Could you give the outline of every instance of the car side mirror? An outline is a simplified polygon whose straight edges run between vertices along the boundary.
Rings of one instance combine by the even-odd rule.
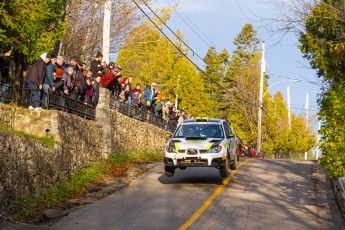
[[[171,138],[172,136],[172,134],[170,133],[166,133],[165,136],[167,138]]]
[[[228,138],[234,138],[235,136],[235,134],[233,133],[231,134],[230,135],[229,133]]]

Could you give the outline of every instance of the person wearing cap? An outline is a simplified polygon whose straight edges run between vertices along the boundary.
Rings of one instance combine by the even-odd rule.
[[[93,60],[90,65],[90,72],[91,70],[93,72],[93,76],[97,76],[97,73],[102,73],[102,67],[101,63],[102,63],[103,56],[101,52],[97,52],[96,57],[97,58]]]
[[[49,62],[51,57],[49,53],[44,53],[39,57],[41,58],[36,59],[33,64],[28,70],[26,76],[26,80],[27,84],[31,91],[32,95],[32,96],[29,108],[30,109],[40,110],[41,109],[40,104],[40,91],[43,87],[43,83],[46,71],[46,67]]]
[[[151,112],[151,111],[153,107],[152,105],[155,100],[155,93],[156,83],[152,83],[151,86],[147,86],[144,91],[144,102],[143,109],[146,111]]]
[[[49,107],[48,106],[47,102],[48,102],[48,96],[49,91],[55,91],[54,82],[55,66],[56,66],[55,64],[57,60],[57,56],[53,54],[51,54],[51,60],[49,64],[47,65],[46,70],[45,77],[43,83],[44,98],[45,104],[45,108]]]
[[[64,63],[65,65],[64,61],[64,58],[61,56],[57,56],[56,62],[54,67],[54,71],[55,70],[58,68],[64,69]]]
[[[55,92],[61,95],[63,94],[63,90],[64,82],[62,81],[62,77],[64,74],[64,72],[62,68],[57,68],[54,73],[53,75],[54,79],[54,86]]]

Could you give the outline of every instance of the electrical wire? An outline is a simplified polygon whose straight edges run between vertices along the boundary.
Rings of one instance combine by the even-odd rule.
[[[150,18],[146,12],[140,6],[135,0],[132,0],[134,3],[139,9],[151,22],[166,38],[180,53],[198,69],[203,75],[207,77],[218,86],[233,96],[246,103],[253,106],[258,107],[259,107],[259,105],[252,102],[244,99],[231,92],[216,81],[211,77],[202,69],[189,57],[170,39],[158,25],[154,22],[152,18]],[[141,0],[150,10],[175,36],[187,47],[195,54],[194,50],[189,47],[182,39],[167,26],[153,10],[149,7],[145,1]],[[199,58],[203,60],[199,55],[197,55]]]
[[[192,30],[197,37],[199,37],[202,42],[209,47],[213,45],[215,47],[216,47],[214,43],[197,27],[188,17],[182,10],[182,9],[177,6],[177,7],[181,12],[184,16],[181,15],[177,10],[176,13],[179,17],[188,27],[188,28]],[[188,18],[188,19],[193,26],[199,30],[208,41],[210,41],[210,43],[208,42],[196,31],[194,29],[187,21],[187,20],[184,18],[185,17]],[[169,0],[164,0],[170,5],[168,6],[173,7]]]

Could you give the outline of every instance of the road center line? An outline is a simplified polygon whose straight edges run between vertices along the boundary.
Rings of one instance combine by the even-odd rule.
[[[238,167],[236,170],[232,170],[231,173],[216,190],[205,202],[191,217],[191,218],[186,221],[179,229],[180,230],[184,230],[191,226],[199,217],[209,206],[212,202],[221,192],[224,188],[230,181],[232,177],[236,173],[238,168],[239,168],[245,164],[249,162],[250,159],[248,159],[238,164]]]

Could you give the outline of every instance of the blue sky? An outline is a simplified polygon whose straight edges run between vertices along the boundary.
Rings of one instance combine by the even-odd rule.
[[[270,1],[262,0],[179,0],[179,6],[167,24],[174,30],[181,29],[191,48],[203,58],[210,45],[214,45],[220,53],[225,47],[231,55],[234,48],[232,42],[236,35],[240,32],[243,25],[247,23],[251,23],[257,31],[257,36],[266,43],[266,52],[267,70],[270,74],[269,86],[279,81],[287,80],[287,78],[303,80],[298,83],[289,82],[275,85],[269,90],[272,95],[277,91],[282,91],[286,99],[286,87],[290,85],[291,111],[303,115],[305,106],[306,94],[309,93],[310,112],[315,113],[317,109],[317,94],[319,91],[319,87],[306,81],[305,78],[313,82],[317,82],[315,71],[310,69],[307,61],[303,59],[302,55],[297,47],[298,43],[298,38],[293,34],[286,34],[281,41],[281,34],[273,34],[264,26],[267,22],[262,21],[261,18],[265,18],[272,17],[277,14],[277,8]],[[178,0],[158,0],[154,7],[161,6],[169,7]],[[198,33],[196,33],[188,26],[190,26]]]

